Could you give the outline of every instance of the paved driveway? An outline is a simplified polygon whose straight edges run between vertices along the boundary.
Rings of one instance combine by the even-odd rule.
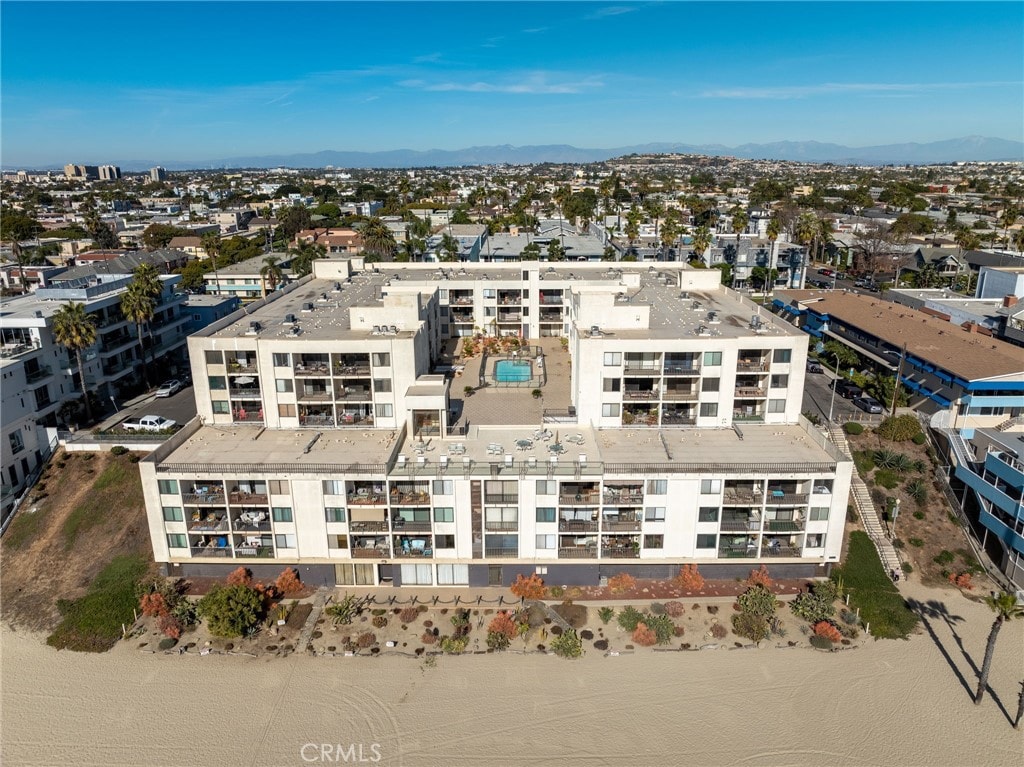
[[[132,405],[125,407],[119,402],[122,407],[116,417],[112,417],[103,424],[104,428],[109,428],[125,420],[148,415],[158,415],[176,421],[179,425],[183,425],[195,417],[197,411],[194,399],[194,391],[191,385],[187,385],[180,391],[171,397],[160,398],[150,395]]]

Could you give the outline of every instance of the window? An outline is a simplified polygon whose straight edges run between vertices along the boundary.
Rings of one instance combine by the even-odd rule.
[[[201,321],[202,319],[202,315],[198,313],[193,313],[192,315],[192,319],[197,322]]]
[[[286,353],[273,353],[273,365],[276,367],[290,367],[290,354]]]
[[[483,298],[488,299],[492,299],[496,297],[496,289],[483,289]]]
[[[556,548],[557,536],[553,534],[538,534],[536,537],[536,548],[539,550],[548,550]]]
[[[701,494],[717,494],[721,492],[721,480],[715,479],[706,479],[701,481],[701,485],[700,490]]]
[[[296,548],[296,536],[293,534],[277,534],[275,537],[275,543],[278,548],[292,549]]]
[[[220,365],[224,364],[223,357],[223,352],[207,350],[205,353],[205,360],[208,365]]]
[[[552,523],[556,521],[556,508],[552,507],[536,507],[536,521],[539,523]]]
[[[700,403],[699,415],[702,417],[717,417],[718,413],[718,403],[710,402],[703,403]]]
[[[770,388],[780,388],[784,389],[788,387],[789,374],[776,374],[771,376],[770,381]]]
[[[372,362],[375,367],[391,367],[390,353],[376,352],[372,354]]]
[[[818,507],[816,508],[811,508],[809,517],[811,521],[827,521],[829,517],[829,513],[830,509],[827,507]]]
[[[325,495],[346,495],[345,484],[344,480],[324,480],[322,483],[322,490]]]
[[[645,510],[645,521],[665,521],[665,507],[647,507]]]
[[[278,407],[279,417],[286,418],[291,418],[296,416],[296,406],[293,404],[279,404]]]
[[[273,507],[272,511],[273,521],[278,522],[292,522],[293,520],[292,509],[288,507]]]
[[[432,585],[433,582],[431,565],[408,565],[402,564],[400,570],[402,585]]]
[[[331,522],[342,523],[346,521],[346,513],[344,508],[338,507],[329,507],[325,509],[325,518],[327,522]]]
[[[434,480],[432,490],[435,495],[452,495],[454,492],[454,484],[452,480]]]
[[[446,549],[454,549],[456,545],[455,540],[455,535],[451,534],[434,535],[435,543],[435,548]]]
[[[619,392],[621,389],[621,378],[603,378],[603,392]]]
[[[536,491],[537,495],[557,495],[557,482],[548,480],[536,480]]]
[[[158,487],[160,494],[178,494],[178,484],[177,480],[158,480]]]
[[[438,294],[439,300],[445,301],[448,300],[448,289],[439,289]]]
[[[825,541],[825,534],[821,533],[822,534],[808,534],[806,541],[806,548],[823,548]]]
[[[438,564],[437,569],[438,585],[468,585],[468,565],[464,564]]]
[[[288,393],[293,392],[293,379],[275,379],[275,387],[277,392],[282,393]]]
[[[375,572],[375,566],[370,562],[365,564],[358,564],[354,565],[354,577],[356,585],[374,585]]]
[[[442,523],[450,523],[454,522],[454,511],[453,507],[434,507],[434,521]]]
[[[718,521],[719,511],[719,507],[700,507],[698,514],[698,522],[709,523],[713,523]]]
[[[515,529],[518,525],[518,507],[490,507],[485,509],[485,526],[489,524],[499,525],[499,529]]]
[[[388,418],[393,417],[393,405],[388,403],[384,403],[375,405],[375,416],[381,418]]]
[[[696,549],[714,549],[717,545],[717,534],[698,534],[696,537]]]
[[[786,399],[768,399],[767,413],[784,413],[786,410]]]
[[[701,379],[701,392],[716,392],[720,391],[720,378],[716,377],[710,377]]]
[[[722,362],[722,352],[704,352],[704,366],[721,366]]]
[[[343,534],[339,535],[328,535],[327,539],[329,549],[333,549],[348,550],[348,536]]]
[[[226,378],[222,376],[209,376],[208,378],[209,390],[226,390],[227,387],[226,382]]]
[[[379,378],[377,379],[373,379],[373,387],[375,391],[379,393],[384,392],[392,392],[392,382],[390,378]]]
[[[177,507],[163,507],[163,517],[165,521],[175,522],[179,522],[183,521],[183,513],[181,508]]]
[[[789,363],[791,360],[791,349],[776,349],[773,354],[773,363]]]
[[[277,495],[286,495],[289,491],[289,484],[287,480],[270,480],[268,484],[270,494]]]
[[[602,416],[607,417],[618,417],[620,414],[620,405],[616,403],[606,403],[602,405]]]
[[[211,404],[213,414],[228,414],[230,411],[229,403],[225,400],[214,400]]]
[[[667,480],[647,480],[647,487],[646,491],[648,494],[659,495],[667,494]]]
[[[621,353],[615,352],[605,352],[603,356],[605,366],[617,366],[621,365]]]
[[[187,536],[183,534],[168,534],[167,537],[168,548],[188,548],[187,540]]]
[[[664,536],[661,534],[644,535],[644,548],[649,549],[662,549],[664,542]]]

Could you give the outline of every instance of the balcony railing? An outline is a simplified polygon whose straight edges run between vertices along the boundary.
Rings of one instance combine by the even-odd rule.
[[[232,529],[236,532],[248,533],[253,532],[271,532],[271,524],[269,520],[258,522],[244,522],[239,518],[232,520]]]
[[[338,418],[337,426],[369,426],[373,424],[375,418],[371,415],[356,415],[348,413],[341,413]]]
[[[522,315],[518,313],[501,313],[498,317],[498,322],[503,323],[518,322],[522,320]]]
[[[349,523],[349,529],[351,533],[368,532],[384,532],[388,531],[388,523],[384,521],[353,521]]]
[[[400,518],[392,520],[392,527],[395,531],[414,532],[429,532],[433,529],[430,521],[408,521]]]
[[[368,559],[387,558],[391,558],[391,552],[389,547],[373,547],[371,548],[353,548],[351,554],[353,558],[364,558]]]
[[[332,427],[336,425],[335,419],[331,416],[323,415],[300,415],[300,424],[304,426],[330,426]]]
[[[513,548],[503,547],[501,548],[485,548],[485,556],[488,558],[499,558],[503,557],[508,558],[513,558],[518,557],[518,548]]]
[[[346,502],[350,505],[386,505],[386,496],[382,493],[359,493],[357,492],[346,495]]]
[[[757,555],[757,546],[746,547],[733,546],[719,547],[718,554],[720,558],[755,558]]]
[[[487,504],[514,504],[518,503],[518,494],[485,494],[484,501]]]
[[[541,294],[539,297],[539,304],[544,305],[559,305],[563,303],[563,297],[560,295],[545,295]]]
[[[351,364],[339,364],[334,366],[333,371],[335,376],[364,375],[370,375],[370,367],[368,363],[353,363]]]
[[[624,367],[626,374],[643,374],[660,376],[662,368],[661,363],[651,363],[627,362]]]
[[[262,423],[264,420],[263,415],[261,411],[250,412],[249,410],[243,413],[237,413],[233,415],[233,422],[238,423],[255,423],[257,422]]]
[[[601,549],[601,556],[604,558],[609,558],[622,559],[627,558],[634,559],[639,558],[639,548],[633,547],[606,547]]]
[[[769,557],[799,557],[803,554],[799,548],[788,546],[777,546],[765,545],[762,549],[762,556]]]
[[[696,389],[681,389],[667,388],[663,390],[662,399],[672,401],[694,401],[698,399],[699,393]]]
[[[665,412],[662,417],[662,425],[665,426],[696,425],[696,417],[688,415],[678,415]]]
[[[48,366],[44,365],[35,370],[26,373],[26,377],[27,383],[31,384],[52,375],[52,369]]]
[[[232,398],[240,398],[257,400],[261,399],[261,390],[258,388],[230,388],[229,393]]]
[[[229,495],[229,499],[232,504],[247,505],[266,505],[268,502],[268,495],[264,493],[254,493],[232,492]]]
[[[614,492],[606,490],[603,495],[603,500],[606,505],[639,505],[643,503],[643,495],[642,491],[638,490],[634,492]]]
[[[782,493],[774,492],[769,492],[767,496],[767,505],[799,505],[806,504],[809,498],[809,494]]]
[[[723,519],[721,523],[721,531],[736,532],[756,531],[760,529],[760,520],[757,518],[748,518],[744,519]]]
[[[494,520],[484,520],[484,529],[488,531],[516,531],[519,529],[519,525],[518,521]]]
[[[598,555],[598,551],[596,546],[592,547],[584,547],[562,548],[558,549],[558,559],[596,559]]]
[[[389,502],[393,505],[421,505],[429,503],[429,494],[425,491],[415,491],[411,492],[403,492],[391,493]]]
[[[193,557],[215,557],[226,558],[232,556],[232,551],[230,547],[219,547],[208,546],[204,547],[192,547],[190,551]]]
[[[760,505],[763,497],[760,493],[753,492],[753,490],[749,491],[733,490],[734,491],[726,490],[723,499],[723,503],[727,505]]]
[[[639,520],[627,521],[623,520],[613,521],[604,520],[602,523],[602,530],[606,532],[639,532],[641,529],[641,523]]]
[[[654,390],[625,390],[623,394],[624,399],[639,400],[654,400],[659,398],[659,392]]]
[[[765,530],[772,532],[802,532],[804,528],[804,523],[802,519],[796,519],[792,520],[765,520]]]
[[[227,518],[223,516],[215,519],[204,518],[196,519],[189,519],[187,529],[191,532],[222,532],[228,530],[228,525]],[[200,516],[205,518],[205,515]]]
[[[184,504],[193,505],[212,505],[223,506],[225,503],[225,497],[223,493],[183,493],[182,497]]]
[[[355,400],[364,401],[372,399],[372,391],[367,388],[346,388],[335,393],[335,399],[342,400]]]
[[[304,390],[297,393],[297,400],[301,402],[305,401],[322,402],[331,401],[334,397],[332,391],[320,390]]]
[[[573,533],[582,532],[597,532],[598,528],[598,522],[587,520],[571,520],[561,519],[559,522],[559,532]]]
[[[559,503],[562,505],[596,505],[599,501],[600,495],[596,490],[576,493],[564,493],[559,496]]]
[[[294,375],[298,377],[312,376],[317,377],[327,377],[330,373],[330,368],[326,363],[320,364],[313,363],[309,364],[300,363],[295,365],[294,371]]]
[[[449,305],[472,305],[474,302],[474,298],[471,296],[451,296],[449,300]]]
[[[234,374],[253,372],[257,370],[257,366],[255,362],[251,363],[244,363],[234,360],[229,359],[225,362],[229,373]]]
[[[666,376],[696,376],[700,374],[700,369],[699,365],[683,365],[666,363],[664,367],[664,372]]]
[[[733,420],[739,422],[764,422],[764,413],[752,414],[743,414],[733,413]]]
[[[740,398],[747,397],[763,397],[767,394],[765,388],[744,386],[737,386],[735,389],[735,396]]]
[[[240,545],[235,548],[235,553],[237,557],[274,558],[274,549],[270,546],[252,546]]]
[[[416,558],[420,559],[433,557],[433,553],[432,549],[420,549],[411,547],[407,549],[395,545],[394,556],[397,558]]]

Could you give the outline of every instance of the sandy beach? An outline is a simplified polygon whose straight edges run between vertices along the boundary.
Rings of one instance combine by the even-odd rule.
[[[102,656],[52,651],[36,636],[2,629],[2,757],[4,765],[291,765],[358,762],[386,765],[828,765],[1020,765],[1024,756],[1024,732],[1010,728],[1024,667],[1024,621],[1002,629],[990,680],[995,694],[976,707],[969,698],[993,615],[987,608],[950,591],[933,591],[908,583],[903,592],[910,598],[944,604],[951,618],[933,617],[912,641],[882,641],[834,655],[799,649],[722,650],[684,653],[642,653],[605,658],[593,651],[577,663],[546,656],[494,655],[438,658],[433,668],[414,658],[262,658],[146,655],[125,644]]]

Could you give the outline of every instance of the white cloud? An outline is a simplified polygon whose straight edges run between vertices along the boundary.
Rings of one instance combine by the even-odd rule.
[[[705,91],[699,95],[704,98],[737,99],[800,99],[814,96],[843,94],[886,95],[911,95],[926,91],[964,89],[981,87],[1020,86],[1020,82],[992,82],[937,83],[825,83],[813,85],[722,88]]]
[[[637,10],[637,6],[605,6],[588,15],[586,18],[591,19],[597,19],[621,15],[633,12]]]
[[[433,92],[458,92],[524,94],[574,94],[601,88],[604,84],[599,78],[591,76],[580,79],[570,79],[562,77],[556,77],[544,72],[535,72],[516,78],[504,78],[493,80],[455,81],[455,80],[428,82],[421,79],[412,79],[400,81],[399,86]]]

